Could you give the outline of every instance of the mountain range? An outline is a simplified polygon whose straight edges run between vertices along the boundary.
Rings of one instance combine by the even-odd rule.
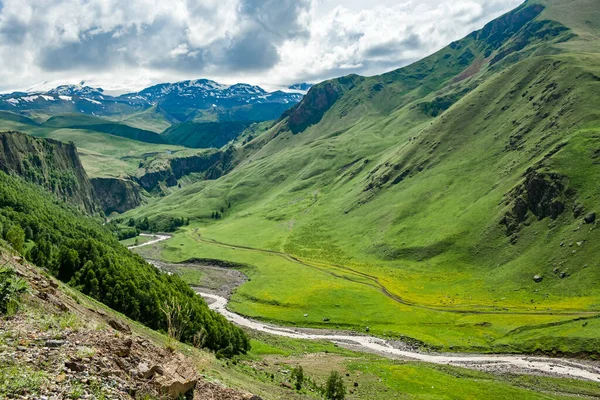
[[[0,95],[0,109],[31,116],[76,113],[98,116],[120,116],[150,109],[154,107],[170,122],[181,122],[194,120],[227,121],[237,120],[258,121],[275,119],[284,111],[301,100],[302,93],[287,93],[282,91],[268,92],[257,86],[245,84],[225,85],[206,79],[200,79],[171,83],[163,83],[149,87],[138,92],[112,96],[105,94],[102,89],[81,85],[63,85],[47,91],[17,92]]]

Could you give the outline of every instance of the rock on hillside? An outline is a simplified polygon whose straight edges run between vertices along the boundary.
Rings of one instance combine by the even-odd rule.
[[[154,190],[162,184],[168,187],[174,186],[178,184],[178,180],[184,176],[194,173],[203,174],[205,179],[216,179],[229,169],[235,154],[232,148],[224,151],[216,150],[210,150],[200,154],[184,157],[178,157],[170,159],[165,163],[155,167],[152,165],[145,167],[139,175],[135,178],[141,187],[149,192]]]

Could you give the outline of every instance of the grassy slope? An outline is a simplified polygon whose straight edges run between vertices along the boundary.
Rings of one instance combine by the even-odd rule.
[[[530,46],[490,67],[487,62],[495,55],[519,41],[516,35],[484,61],[484,45],[473,35],[414,65],[382,76],[360,80],[340,98],[317,124],[295,135],[285,129],[285,120],[246,147],[257,146],[231,174],[215,182],[197,183],[131,214],[142,215],[196,216],[202,237],[235,244],[287,252],[323,267],[311,269],[271,254],[202,243],[191,229],[179,233],[162,255],[174,261],[194,256],[230,259],[255,265],[252,279],[235,294],[231,307],[244,314],[291,323],[307,323],[302,314],[310,309],[314,325],[323,325],[321,318],[328,317],[337,325],[363,329],[367,324],[378,333],[404,334],[445,348],[478,348],[500,350],[596,351],[600,322],[593,318],[583,329],[580,322],[567,322],[548,330],[546,324],[572,320],[578,316],[541,315],[559,311],[598,311],[600,294],[594,284],[600,276],[599,231],[580,222],[568,208],[556,221],[531,217],[512,244],[499,222],[508,209],[505,196],[523,182],[525,171],[543,160],[537,171],[566,175],[566,186],[576,192],[576,201],[590,211],[600,211],[596,180],[600,170],[592,157],[600,131],[598,98],[600,69],[598,11],[592,0],[578,0],[576,8],[547,0],[548,7],[535,21],[556,20],[572,30],[559,37],[567,42],[544,45],[549,36],[532,37]],[[408,301],[427,307],[501,312],[497,314],[458,314],[401,305],[381,295],[381,291],[355,272],[342,271],[336,263],[377,277],[388,290]],[[437,117],[424,113],[422,103],[434,104],[448,95],[458,100]],[[208,219],[212,211],[232,202],[232,207],[217,224]],[[552,271],[556,268],[571,275],[563,280]],[[536,274],[544,275],[543,283],[535,284],[531,278]],[[558,145],[565,145],[555,155],[543,158]],[[467,48],[473,55],[472,60],[463,63]],[[525,311],[536,315],[512,314]],[[359,303],[362,313],[354,312]]]
[[[83,129],[88,129],[103,133],[149,143],[158,144],[166,144],[165,139],[155,132],[142,129],[122,123],[113,122],[102,118],[79,114],[68,114],[64,115],[54,116],[50,118],[42,124],[43,127],[54,128]]]
[[[103,118],[116,121],[127,124],[131,126],[150,131],[161,133],[170,127],[172,123],[158,108],[158,106],[154,106],[148,109],[131,114],[118,115],[112,116],[106,116]]]
[[[237,139],[252,123],[249,121],[234,121],[232,122],[204,122],[200,123],[194,122],[186,122],[174,125],[165,131],[163,135],[169,142],[193,148],[220,148],[233,140]]]

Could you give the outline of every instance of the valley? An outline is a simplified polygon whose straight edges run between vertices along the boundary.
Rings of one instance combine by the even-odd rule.
[[[176,264],[154,263],[157,267],[164,271],[175,271],[183,276],[189,276],[181,269],[198,271],[196,275],[188,282],[197,293],[209,302],[209,307],[218,312],[237,325],[254,331],[288,338],[308,340],[326,340],[342,347],[357,351],[367,352],[393,359],[416,360],[434,364],[451,365],[492,372],[533,373],[545,375],[600,381],[600,368],[593,363],[582,363],[575,360],[553,358],[508,356],[459,355],[428,353],[419,352],[417,348],[411,351],[411,346],[400,341],[388,340],[353,332],[337,333],[333,330],[284,327],[251,320],[228,310],[227,307],[231,293],[235,291],[235,287],[227,289],[224,297],[213,292],[217,291],[221,292],[226,285],[227,279],[217,279],[220,283],[205,289],[206,279],[202,276],[210,271],[216,275],[230,275],[231,270],[225,267],[197,264]],[[128,247],[131,249],[138,249],[171,239],[165,235],[157,235],[142,244]],[[234,278],[233,282],[244,283],[245,279]],[[478,313],[478,311],[461,310],[465,313]],[[586,320],[578,317],[577,321]],[[203,262],[210,263],[210,259]],[[233,246],[222,244],[229,247]]]
[[[208,398],[210,391],[234,400],[323,398],[343,400],[327,393],[328,379],[338,379],[348,399],[433,398],[547,399],[600,397],[600,218],[600,8],[595,0],[528,0],[467,35],[406,66],[371,76],[351,74],[313,84],[295,84],[281,91],[244,83],[222,84],[208,78],[156,84],[129,93],[111,94],[84,84],[0,94],[0,256],[7,266],[0,269],[0,294],[7,293],[0,328],[0,376],[15,365],[2,355],[23,351],[29,369],[53,381],[59,378],[32,361],[40,340],[15,340],[22,328],[39,338],[45,305],[59,319],[72,312],[86,334],[72,328],[65,337],[72,342],[86,336],[112,341],[102,322],[117,319],[111,328],[160,355],[146,362],[168,364],[176,360],[191,367],[194,383],[170,397]],[[137,358],[144,356],[138,345],[135,357],[113,354],[100,345],[111,361],[109,369],[93,355],[83,358],[62,349],[53,361],[62,364],[89,358],[106,392],[120,398],[141,398],[130,390],[147,390],[151,399],[165,394],[154,369],[145,387]],[[22,396],[49,394],[46,382]],[[94,398],[101,398],[95,387],[76,378]],[[113,372],[123,380],[112,390],[107,379]],[[14,390],[0,384],[0,397]],[[120,330],[118,321],[134,329]]]
[[[560,14],[558,2],[528,2],[504,18],[429,57],[406,68],[371,78],[351,76],[314,86],[301,103],[284,115],[272,128],[242,148],[241,161],[229,173],[214,181],[195,183],[127,213],[125,217],[188,216],[193,220],[153,255],[174,263],[198,258],[226,260],[245,265],[250,279],[234,293],[228,308],[244,316],[282,325],[345,329],[403,338],[440,351],[517,352],[574,355],[597,352],[598,312],[598,232],[592,218],[598,206],[598,189],[591,183],[599,171],[591,153],[598,138],[596,81],[598,74],[597,32],[577,24],[574,12]],[[467,77],[463,73],[478,59],[487,59],[490,65]],[[485,53],[499,48],[507,50],[492,63]],[[589,43],[591,50],[580,56],[580,43]],[[545,46],[556,39],[556,55]],[[210,214],[221,209],[222,219],[214,220]],[[581,2],[580,9],[593,8],[589,2]],[[515,51],[509,43],[521,42]],[[572,32],[562,29],[572,23]]]

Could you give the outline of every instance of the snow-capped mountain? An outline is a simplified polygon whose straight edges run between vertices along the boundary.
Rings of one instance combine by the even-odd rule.
[[[63,85],[44,91],[17,92],[0,95],[0,110],[7,110],[26,114],[31,111],[39,111],[51,115],[70,113],[81,113],[93,115],[103,115],[126,114],[143,110],[156,106],[172,120],[183,121],[194,119],[198,113],[209,113],[225,120],[262,120],[275,119],[284,111],[301,100],[303,96],[299,93],[268,92],[260,87],[242,83],[226,85],[207,79],[199,79],[170,83],[163,83],[151,86],[138,92],[124,94],[116,97],[105,94],[103,89],[85,85],[84,82],[74,85]]]
[[[241,83],[230,85],[224,85],[211,80],[200,79],[171,83],[164,83],[152,86],[136,93],[129,93],[118,97],[121,99],[142,100],[153,104],[168,103],[175,101],[179,104],[186,103],[187,106],[195,106],[201,108],[208,107],[230,106],[236,104],[249,104],[275,102],[288,103],[295,103],[300,101],[302,96],[292,93],[275,92],[270,93],[258,86]]]
[[[303,92],[306,92],[314,85],[310,83],[298,83],[289,86],[288,89],[293,90],[295,90]]]
[[[46,95],[65,96],[76,96],[84,98],[90,98],[100,100],[104,100],[104,92],[102,88],[94,88],[89,86],[73,85],[62,85],[55,88],[49,90],[45,93]]]

